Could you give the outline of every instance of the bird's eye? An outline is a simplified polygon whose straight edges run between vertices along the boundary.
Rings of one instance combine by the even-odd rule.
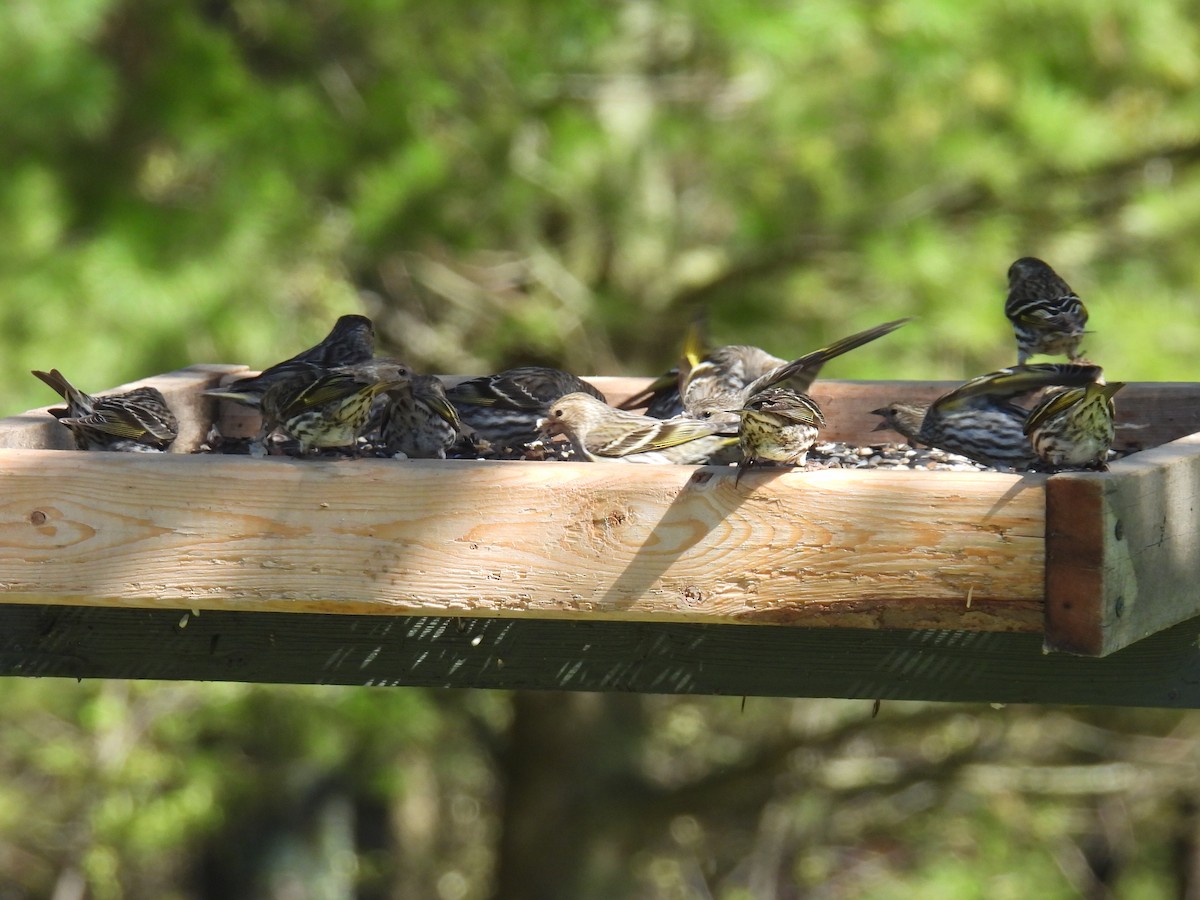
[[[563,410],[560,408],[552,411],[552,416],[561,418],[563,414]]]

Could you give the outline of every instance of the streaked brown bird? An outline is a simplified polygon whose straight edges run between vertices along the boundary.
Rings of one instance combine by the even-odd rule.
[[[579,457],[592,461],[615,461],[650,464],[703,464],[736,461],[738,437],[715,423],[681,418],[662,420],[615,408],[589,394],[571,393],[552,403],[542,426],[542,433],[547,436],[561,434],[567,437]]]
[[[264,393],[274,384],[297,375],[314,375],[324,370],[365,362],[372,359],[374,351],[374,328],[371,319],[360,315],[344,315],[339,318],[328,335],[317,344],[289,359],[271,366],[257,375],[236,380],[221,388],[209,389],[205,395],[225,399],[257,409]]]
[[[1091,382],[1085,386],[1064,388],[1048,393],[1029,413],[1024,429],[1039,459],[1050,468],[1104,468],[1115,436],[1115,405],[1113,396],[1126,385],[1120,382],[1109,383]]]
[[[689,416],[727,420],[736,416],[736,411],[744,407],[750,398],[770,387],[787,387],[801,394],[807,393],[826,362],[895,331],[911,319],[902,318],[858,332],[789,362],[781,360],[756,347],[740,345],[731,345],[714,350],[681,380],[681,391],[684,408]]]
[[[410,381],[387,393],[380,430],[381,440],[389,455],[401,454],[409,459],[445,459],[447,451],[456,443],[462,431],[462,424],[455,408],[448,400],[446,390],[440,379],[431,375],[413,375]]]
[[[374,398],[384,392],[398,389],[411,379],[411,372],[404,364],[394,359],[378,358],[365,362],[323,370],[307,366],[270,385],[261,398],[262,428],[252,446],[252,454],[261,456],[265,452],[264,441],[277,428],[299,442],[301,455],[312,449],[352,446],[368,424]]]
[[[1086,307],[1066,282],[1044,261],[1030,256],[1015,261],[1008,270],[1008,293],[1005,305],[1005,314],[1012,324],[1018,348],[1018,367],[1034,354],[1065,354],[1073,363],[1083,358],[1079,348],[1088,318]]]
[[[911,319],[904,318],[856,333],[789,362],[752,345],[728,345],[704,351],[702,338],[695,327],[689,330],[680,366],[654,380],[648,387],[620,404],[621,409],[636,409],[646,405],[646,414],[663,418],[679,415],[701,418],[719,418],[727,423],[736,420],[735,411],[743,406],[752,395],[772,386],[785,384],[801,393],[807,393],[825,363],[832,359],[894,331]]]
[[[819,406],[810,396],[787,387],[771,387],[754,394],[738,412],[741,420],[740,441],[743,457],[735,483],[739,482],[744,471],[752,465],[763,462],[800,466],[805,464],[808,453],[825,421]]]
[[[872,412],[884,419],[874,430],[894,430],[910,441],[962,455],[982,464],[999,468],[1026,469],[1033,467],[1039,459],[1024,431],[1029,410],[1014,402],[1014,398],[1051,386],[1084,386],[1101,378],[1102,370],[1096,366],[1080,364],[1037,364],[999,370],[972,379],[939,398],[927,407],[905,402],[895,402]]]
[[[160,391],[152,387],[140,387],[124,393],[92,396],[77,389],[56,368],[48,372],[33,369],[32,374],[52,388],[67,401],[67,407],[48,410],[73,434],[77,448],[84,450],[132,452],[164,452],[178,436],[178,422]]]
[[[497,374],[470,379],[447,389],[447,397],[456,409],[461,420],[475,435],[497,449],[508,448],[518,450],[539,437],[539,420],[546,417],[551,404],[567,394],[581,392],[603,402],[604,395],[592,385],[569,373],[549,367],[529,366],[509,369]]]

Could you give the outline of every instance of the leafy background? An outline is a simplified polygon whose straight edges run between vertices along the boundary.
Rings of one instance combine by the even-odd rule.
[[[266,365],[315,341],[342,312],[375,317],[384,347],[422,370],[470,374],[533,361],[593,374],[653,374],[672,362],[684,323],[705,308],[717,340],[757,343],[784,357],[900,314],[919,317],[878,352],[866,348],[829,367],[831,377],[960,379],[1014,360],[1002,307],[1005,268],[1018,255],[1041,255],[1067,277],[1092,310],[1088,353],[1118,380],[1194,380],[1200,282],[1200,24],[1183,0],[956,3],[952,0],[772,4],[732,0],[455,4],[313,0],[8,0],[0,19],[0,405],[10,414],[54,400],[27,370],[57,366],[88,391],[200,361]],[[877,719],[858,702],[722,699],[9,680],[0,696],[0,897],[778,897],[1158,897],[1197,887],[1197,719],[1191,713],[887,704]],[[566,784],[586,785],[578,804],[544,807]]]

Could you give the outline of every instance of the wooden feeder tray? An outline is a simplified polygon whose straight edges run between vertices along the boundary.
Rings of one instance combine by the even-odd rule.
[[[137,382],[160,388],[181,420],[181,437],[167,455],[75,452],[68,431],[41,409],[0,421],[0,611],[32,607],[162,611],[181,621],[202,612],[336,614],[384,624],[392,616],[412,621],[626,623],[672,635],[672,626],[777,626],[818,634],[910,631],[923,637],[998,633],[1040,636],[1046,650],[1101,657],[1200,614],[1200,539],[1195,518],[1200,469],[1200,384],[1130,384],[1119,397],[1118,449],[1130,453],[1104,473],[1022,474],[887,469],[751,470],[735,486],[733,468],[521,461],[298,460],[194,453],[216,416],[226,430],[247,429],[246,414],[201,394],[245,366],[197,366]],[[929,401],[949,388],[948,383],[819,381],[812,391],[829,418],[824,438],[863,446],[881,441],[870,410],[898,397]],[[31,672],[28,655],[0,639],[0,672]],[[594,378],[612,402],[645,386],[646,379]]]

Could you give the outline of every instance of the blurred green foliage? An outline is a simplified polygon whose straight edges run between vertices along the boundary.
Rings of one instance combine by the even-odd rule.
[[[0,115],[9,126],[0,142],[0,296],[4,296],[0,391],[10,412],[48,399],[26,370],[57,365],[92,389],[194,362],[269,363],[318,338],[337,313],[359,309],[377,317],[391,347],[428,369],[466,373],[524,361],[558,362],[583,373],[652,372],[672,361],[680,329],[696,306],[711,310],[717,339],[759,342],[792,356],[839,334],[903,314],[921,317],[882,353],[854,354],[836,374],[860,377],[964,377],[1012,358],[1001,308],[1006,265],[1019,255],[1041,255],[1062,271],[1093,309],[1092,355],[1122,379],[1187,379],[1200,337],[1194,316],[1200,109],[1198,32],[1189,4],[874,2],[829,4],[512,2],[447,10],[416,2],[339,5],[322,0],[155,4],[109,0],[14,0],[0,8]]]
[[[1089,354],[1119,380],[1189,380],[1200,345],[1200,22],[1184,0],[959,3],[952,0],[761,3],[732,0],[455,4],[310,0],[7,0],[0,16],[0,404],[5,414],[53,401],[27,370],[58,366],[88,391],[200,361],[266,365],[316,341],[339,313],[362,311],[376,318],[384,345],[425,370],[468,373],[539,361],[589,374],[654,373],[672,362],[683,326],[699,307],[709,310],[716,340],[758,343],[785,357],[900,314],[920,317],[879,351],[864,349],[829,367],[836,378],[961,378],[1015,360],[1002,306],[1006,266],[1022,254],[1047,258],[1083,296],[1092,312]],[[82,684],[9,680],[0,699],[0,896],[487,897],[495,868],[513,713],[506,695],[202,685]],[[624,897],[1070,897],[1094,892],[1107,858],[1125,897],[1173,894],[1196,803],[1192,714],[985,710],[891,704],[874,724],[861,704],[752,700],[743,715],[731,700],[645,698],[631,771],[663,793],[716,779],[778,746],[767,799],[743,810],[723,800],[680,807],[624,858],[594,854],[591,871],[620,871]]]

